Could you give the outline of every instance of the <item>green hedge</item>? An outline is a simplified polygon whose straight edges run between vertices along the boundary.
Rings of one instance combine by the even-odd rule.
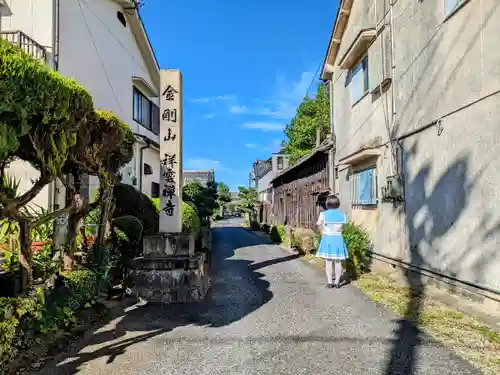
[[[94,302],[97,296],[97,276],[89,270],[78,270],[61,276],[60,283],[55,287],[45,292],[38,288],[31,296],[11,298],[0,298],[0,368],[9,360],[15,356],[18,349],[24,345],[29,344],[38,334],[53,332],[59,329],[65,329],[76,323],[76,313],[83,308],[88,307]]]
[[[90,116],[94,113],[93,101],[88,92],[74,81],[54,71],[47,65],[42,63],[5,40],[0,39],[0,91],[2,95],[0,110],[0,158],[13,154],[29,161],[37,167],[40,167],[41,157],[47,158],[49,172],[55,172],[65,161],[69,153],[69,148],[76,143],[77,139],[76,133],[79,127]],[[40,149],[44,149],[44,155],[39,153]]]
[[[200,220],[195,208],[190,204],[186,202],[182,202],[182,231],[186,233],[192,233],[198,235],[200,234],[201,228]],[[158,213],[160,209],[160,198],[150,198],[156,207]]]
[[[348,222],[343,228],[341,232],[349,252],[349,257],[347,265],[354,277],[363,270],[366,264],[367,254],[371,247],[371,243],[369,235],[363,227],[352,222]]]
[[[253,231],[258,231],[260,228],[260,224],[256,221],[251,221],[250,225],[250,229]]]
[[[260,228],[260,230],[267,234],[269,234],[271,229],[270,225],[266,224],[262,224]]]
[[[185,202],[183,202],[182,219],[182,228],[183,232],[199,235],[201,230],[200,220],[195,210],[192,206]]]
[[[270,231],[270,236],[272,241],[280,244],[285,242],[285,235],[286,237],[284,225],[279,224],[274,226],[273,226]]]

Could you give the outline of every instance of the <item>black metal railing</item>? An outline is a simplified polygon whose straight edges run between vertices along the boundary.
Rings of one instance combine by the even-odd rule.
[[[0,31],[0,38],[6,40],[22,49],[25,52],[37,59],[43,60],[44,62],[48,62],[49,54],[46,48],[38,43],[30,37],[21,31]]]

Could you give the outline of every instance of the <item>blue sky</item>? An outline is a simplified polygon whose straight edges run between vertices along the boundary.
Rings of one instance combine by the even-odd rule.
[[[282,129],[295,114],[295,110],[305,95],[324,56],[339,0],[286,1],[282,0],[204,0],[173,1],[161,0],[147,0],[141,12],[161,67],[182,70],[184,86],[183,169],[200,169],[215,168],[216,181],[225,181],[233,191],[240,185],[247,186],[249,171],[254,160],[266,158],[273,152],[277,151],[284,136]],[[317,86],[315,81],[310,92]]]

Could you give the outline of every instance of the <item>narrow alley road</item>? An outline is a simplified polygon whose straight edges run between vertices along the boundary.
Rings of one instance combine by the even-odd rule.
[[[469,365],[423,335],[409,329],[411,338],[403,337],[396,317],[376,306],[352,285],[338,290],[324,289],[324,281],[320,272],[274,245],[265,244],[263,240],[241,228],[233,219],[221,223],[214,231],[213,285],[209,297],[200,305],[140,306],[134,308],[95,332],[89,334],[76,346],[61,354],[59,358],[33,374],[86,374],[91,375],[134,374],[202,375],[217,374],[256,374],[403,375],[407,374],[430,375],[454,375],[477,374]]]

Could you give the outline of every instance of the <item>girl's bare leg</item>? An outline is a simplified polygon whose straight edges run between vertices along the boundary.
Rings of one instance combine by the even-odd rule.
[[[325,267],[327,279],[327,283],[330,284],[332,284],[333,280],[333,261],[329,259],[325,259]]]
[[[335,263],[335,285],[339,285],[341,276],[342,274],[342,264],[340,260],[336,260]]]

